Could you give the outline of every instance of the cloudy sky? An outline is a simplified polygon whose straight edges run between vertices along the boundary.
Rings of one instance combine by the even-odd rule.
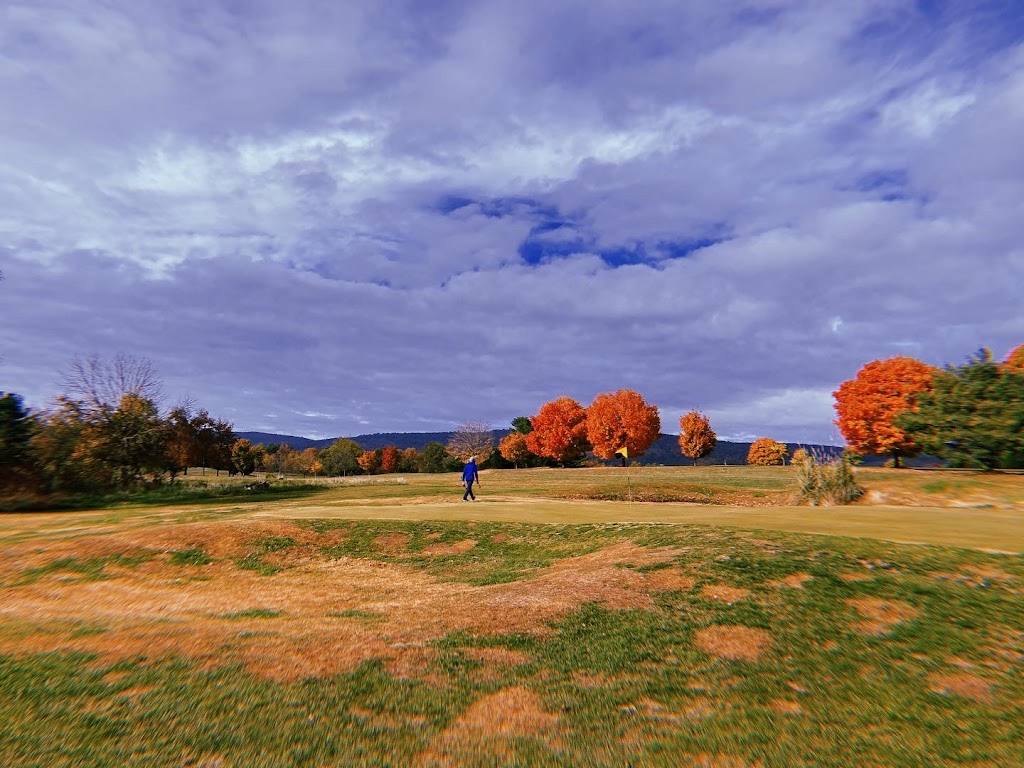
[[[470,419],[500,427],[563,394],[587,404],[599,393],[632,387],[661,409],[663,432],[678,433],[678,417],[694,407],[707,413],[720,438],[839,443],[830,393],[870,360],[906,354],[937,365],[960,361],[983,345],[1000,357],[1024,340],[1024,5],[1018,0],[520,0],[505,2],[386,0],[0,0],[0,389],[20,393],[33,409],[47,406],[74,356],[128,354],[154,363],[171,401],[187,394],[237,428],[323,438],[372,432],[449,430]]]

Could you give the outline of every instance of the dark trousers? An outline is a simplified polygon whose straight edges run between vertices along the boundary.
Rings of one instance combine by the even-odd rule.
[[[464,481],[466,490],[463,496],[463,501],[468,500],[469,497],[475,500],[475,496],[472,490],[473,480]]]

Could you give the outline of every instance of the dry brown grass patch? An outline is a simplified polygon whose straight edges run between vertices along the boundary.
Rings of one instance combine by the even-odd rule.
[[[688,760],[685,764],[690,768],[762,768],[763,764],[759,761],[749,763],[741,758],[729,755],[713,755],[706,753],[701,753],[697,755],[687,756]]]
[[[954,695],[981,703],[987,703],[991,701],[991,694],[992,684],[987,680],[965,672],[948,674],[934,674],[929,676],[929,690],[942,695]]]
[[[557,715],[544,711],[538,696],[528,689],[516,686],[499,691],[477,700],[447,728],[436,737],[428,749],[419,757],[417,764],[423,766],[445,766],[461,764],[460,753],[490,753],[493,757],[508,756],[507,743],[514,738],[542,737],[550,740],[555,736],[558,720]]]
[[[771,586],[779,588],[784,588],[803,589],[805,583],[811,581],[814,577],[805,573],[794,573],[782,579],[767,583]]]
[[[11,574],[46,566],[58,560],[72,558],[82,561],[104,559],[119,555],[129,557],[139,554],[157,554],[156,561],[164,561],[170,552],[199,548],[215,559],[233,559],[243,557],[257,550],[259,542],[271,538],[292,540],[296,546],[290,549],[289,558],[300,559],[300,551],[310,555],[316,546],[334,546],[344,541],[346,534],[341,528],[320,533],[289,521],[265,520],[251,520],[179,524],[158,527],[146,526],[113,533],[90,532],[81,536],[53,540],[42,543],[38,541],[26,542],[6,548],[3,571]],[[105,571],[118,575],[154,567],[154,561],[129,568],[109,565]]]
[[[792,716],[796,716],[804,714],[802,706],[796,701],[785,699],[775,699],[770,702],[770,707],[772,711],[778,714]]]
[[[538,695],[527,689],[517,685],[483,697],[472,704],[466,712],[457,719],[449,729],[456,732],[471,732],[486,736],[528,736],[541,734],[555,726],[558,721],[557,715],[543,711]]]
[[[1024,631],[1013,629],[1003,626],[993,627],[993,634],[995,641],[992,650],[995,655],[1014,665],[1024,664]]]
[[[847,599],[848,604],[855,609],[861,617],[866,620],[854,624],[854,629],[862,634],[873,636],[879,636],[887,634],[900,624],[913,619],[918,615],[918,610],[909,604],[902,601],[886,600],[874,598]]]
[[[695,635],[696,646],[708,654],[732,660],[757,661],[771,645],[771,635],[764,630],[742,626],[734,626],[718,625],[699,630]]]
[[[380,658],[394,675],[423,678],[437,655],[430,643],[456,631],[493,635],[514,632],[543,635],[552,631],[549,623],[589,601],[614,609],[653,609],[642,574],[623,565],[642,565],[665,556],[627,541],[584,556],[562,560],[520,582],[479,586],[441,581],[411,567],[359,558],[321,559],[315,548],[286,550],[296,556],[288,569],[267,578],[222,560],[201,567],[202,580],[189,577],[194,568],[172,565],[163,557],[107,580],[58,580],[59,575],[5,589],[4,622],[21,629],[0,635],[0,653],[75,651],[99,654],[100,665],[124,658],[186,656],[206,668],[236,663],[261,676],[284,681],[326,676],[351,670],[362,662]],[[268,521],[251,526],[233,525],[175,526],[148,532],[153,537],[140,539],[171,551],[197,545],[226,554],[251,551],[252,542],[267,536],[317,536],[287,523]],[[67,553],[80,558],[83,552],[120,552],[143,531],[82,540]],[[75,629],[85,625],[104,627],[105,632],[75,635]],[[407,536],[386,538],[384,546],[407,547]],[[45,563],[54,560],[53,548],[45,551]],[[358,620],[363,615],[376,617],[372,622]]]
[[[465,654],[471,659],[485,663],[508,666],[521,666],[531,662],[532,658],[527,652],[512,649],[497,647],[485,647],[483,648],[468,648],[464,649]]]
[[[432,555],[452,555],[464,553],[476,547],[477,540],[466,539],[450,545],[440,543],[436,543],[425,547],[422,551],[423,554]]]
[[[683,712],[689,720],[703,720],[715,714],[716,710],[715,703],[710,699],[706,697],[697,697],[683,708]]]
[[[750,591],[746,589],[728,586],[729,585],[707,585],[702,590],[705,597],[717,601],[732,604],[750,596]]]
[[[586,689],[595,689],[609,686],[613,684],[613,679],[608,675],[604,673],[588,673],[577,671],[572,675],[572,682],[577,686]]]
[[[695,583],[695,579],[676,568],[665,568],[644,573],[645,588],[651,592],[663,592],[674,591],[687,592],[693,589]]]
[[[375,548],[382,553],[392,555],[398,555],[407,553],[411,537],[409,534],[401,533],[389,533],[376,537],[373,541]]]

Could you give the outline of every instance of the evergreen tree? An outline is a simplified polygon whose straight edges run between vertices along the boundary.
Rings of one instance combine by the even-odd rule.
[[[916,411],[908,411],[897,418],[897,424],[908,433],[924,452],[942,458],[953,467],[970,467],[982,469],[1024,468],[1024,371],[995,363],[988,349],[983,349],[961,366],[950,366],[936,374],[932,391],[918,395]]]
[[[30,445],[33,420],[29,412],[24,406],[20,396],[13,393],[3,393],[0,397],[0,485],[13,484],[15,478],[31,464]]]

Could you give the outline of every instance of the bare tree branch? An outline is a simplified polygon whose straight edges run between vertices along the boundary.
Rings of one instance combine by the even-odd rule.
[[[97,411],[116,408],[123,396],[129,394],[137,396],[158,404],[163,398],[162,385],[156,370],[150,361],[119,353],[109,361],[94,354],[84,358],[73,358],[61,381],[66,395],[83,403],[88,410]]]
[[[494,439],[491,425],[481,422],[466,422],[455,432],[449,441],[447,448],[450,453],[465,462],[471,457],[475,456],[480,464],[486,461],[494,450]]]

